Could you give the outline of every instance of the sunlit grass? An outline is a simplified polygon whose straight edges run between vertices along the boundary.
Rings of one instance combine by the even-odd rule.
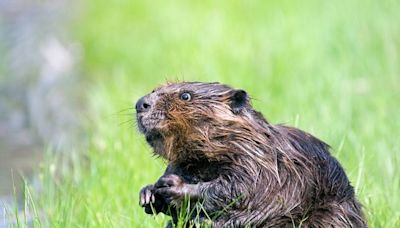
[[[186,1],[117,1],[91,0],[86,3],[82,16],[77,19],[73,29],[76,39],[81,42],[84,56],[82,66],[91,83],[87,91],[89,113],[83,121],[87,123],[88,146],[75,148],[81,153],[59,178],[53,175],[50,169],[58,169],[63,162],[47,161],[43,167],[43,188],[38,194],[36,209],[45,216],[41,224],[60,227],[159,227],[166,224],[168,217],[160,215],[153,217],[146,215],[138,203],[138,194],[141,187],[157,180],[164,170],[164,162],[151,156],[151,150],[136,130],[132,103],[158,85],[172,80],[205,81],[219,81],[247,91],[253,99],[253,105],[272,122],[293,125],[312,133],[332,145],[332,152],[344,166],[363,204],[371,227],[400,227],[400,118],[400,3],[396,1],[304,1],[300,2],[284,1],[269,2],[245,1],[224,2],[202,1],[197,3]]]

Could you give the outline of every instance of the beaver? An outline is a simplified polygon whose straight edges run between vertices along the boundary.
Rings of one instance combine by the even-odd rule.
[[[140,205],[150,214],[160,212],[172,216],[172,223],[176,223],[179,212],[185,199],[200,205],[201,211],[192,216],[213,227],[340,227],[367,227],[367,223],[363,215],[361,205],[356,198],[354,191],[341,165],[330,153],[328,145],[310,134],[292,127],[272,124],[267,121],[260,112],[253,109],[246,91],[215,82],[211,83],[193,82],[166,83],[137,101],[136,106],[138,127],[155,154],[169,161],[167,169],[156,183],[145,187],[140,192]]]

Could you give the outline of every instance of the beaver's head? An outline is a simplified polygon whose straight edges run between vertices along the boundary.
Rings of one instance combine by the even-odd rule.
[[[183,82],[181,83],[171,83],[157,88],[147,95],[139,99],[136,104],[137,116],[137,121],[139,129],[146,137],[147,142],[154,148],[155,153],[162,156],[172,162],[177,162],[190,159],[221,159],[220,155],[226,156],[228,151],[232,148],[232,142],[239,137],[250,137],[257,128],[253,126],[265,123],[260,115],[252,109],[247,93],[242,90],[237,90],[225,85],[217,83]]]

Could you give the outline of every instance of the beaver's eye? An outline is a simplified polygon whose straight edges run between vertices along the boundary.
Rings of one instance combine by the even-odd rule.
[[[190,101],[191,100],[191,96],[190,93],[185,92],[180,95],[180,99],[186,101]]]

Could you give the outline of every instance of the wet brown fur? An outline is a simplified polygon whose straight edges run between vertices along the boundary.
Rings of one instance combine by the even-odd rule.
[[[144,98],[151,104],[151,110],[143,114],[138,114],[138,124],[156,154],[165,158],[169,164],[165,176],[173,174],[179,176],[183,181],[195,189],[207,214],[211,215],[223,211],[212,220],[213,227],[242,227],[246,225],[253,227],[327,227],[366,227],[367,225],[351,185],[343,169],[336,159],[330,155],[328,145],[311,135],[295,128],[271,124],[265,120],[262,114],[253,109],[246,94],[242,91],[217,83],[171,83],[156,89]],[[162,198],[168,198],[168,190],[162,194],[156,194],[157,210],[176,217],[175,213],[166,212],[166,207],[173,204]],[[192,97],[190,101],[184,101],[178,96],[187,91]]]

